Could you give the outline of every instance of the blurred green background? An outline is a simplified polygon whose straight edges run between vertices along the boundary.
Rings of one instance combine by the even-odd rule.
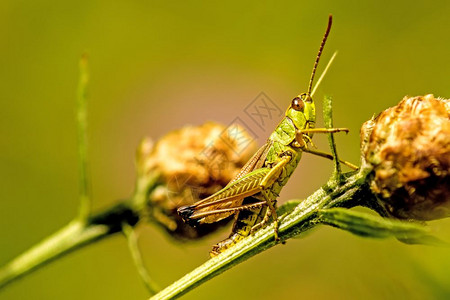
[[[305,91],[314,59],[330,12],[334,15],[334,24],[319,71],[335,49],[340,53],[315,97],[320,115],[323,94],[333,95],[335,126],[350,128],[351,134],[338,136],[338,151],[348,160],[357,162],[359,155],[359,127],[374,114],[397,103],[403,96],[433,93],[437,96],[450,97],[449,71],[450,67],[450,1],[351,1],[229,2],[89,1],[4,1],[0,3],[0,192],[0,261],[2,265],[35,243],[66,224],[78,212],[77,155],[75,105],[79,57],[86,50],[90,56],[89,147],[95,209],[104,207],[130,195],[134,182],[134,153],[139,140],[146,135],[156,139],[172,129],[211,120],[229,124],[260,92],[264,92],[284,111],[293,96]],[[450,250],[423,246],[408,246],[393,240],[373,240],[360,238],[332,228],[320,228],[304,238],[290,241],[263,253],[215,278],[186,295],[184,299],[232,298],[236,299],[345,298],[449,298]],[[147,294],[133,266],[123,236],[115,236],[62,258],[0,291],[0,299],[145,299]],[[206,260],[211,245],[228,235],[228,228],[194,244],[176,244],[155,226],[140,227],[140,245],[151,274],[161,286],[166,286]],[[333,167],[328,161],[305,155],[298,169],[281,196],[280,201],[305,197],[326,181]],[[437,234],[450,240],[450,221],[443,220],[430,223]],[[278,120],[257,132],[261,144]],[[320,148],[327,149],[326,138],[317,134],[315,141]]]

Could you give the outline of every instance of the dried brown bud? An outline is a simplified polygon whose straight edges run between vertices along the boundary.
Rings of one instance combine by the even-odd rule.
[[[405,219],[431,220],[450,216],[450,101],[445,99],[436,99],[432,94],[424,96],[406,97],[396,106],[388,109],[379,114],[376,118],[365,123],[362,128],[362,147],[363,157],[374,170],[370,188],[378,197],[381,203],[392,216]]]
[[[200,237],[227,223],[229,219],[213,224],[205,224],[194,228],[184,223],[177,213],[177,208],[184,205],[189,205],[216,192],[228,184],[250,157],[256,149],[252,138],[238,124],[227,127],[213,122],[208,122],[200,126],[187,126],[179,130],[173,131],[164,136],[153,147],[148,140],[144,140],[139,147],[137,153],[138,185],[137,191],[142,190],[148,195],[147,203],[149,218],[159,224],[175,237],[183,239],[192,239]]]

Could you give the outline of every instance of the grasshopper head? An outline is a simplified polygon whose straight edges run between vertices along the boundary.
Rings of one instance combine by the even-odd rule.
[[[315,105],[311,97],[308,93],[303,93],[293,99],[289,107],[286,112],[286,117],[290,118],[293,122],[296,128],[300,130],[302,129],[315,128]]]

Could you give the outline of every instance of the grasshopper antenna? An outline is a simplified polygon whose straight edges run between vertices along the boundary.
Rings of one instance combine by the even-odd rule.
[[[322,71],[321,75],[317,81],[317,82],[314,87],[310,95],[311,97],[312,98],[321,82],[325,76],[329,69],[329,68],[333,62],[338,52],[339,51],[335,51],[329,61],[323,72]]]
[[[328,36],[331,29],[332,21],[332,15],[330,14],[329,16],[327,28],[321,43],[313,68],[308,88],[307,95],[311,95],[311,91],[314,78],[317,67],[325,44]]]

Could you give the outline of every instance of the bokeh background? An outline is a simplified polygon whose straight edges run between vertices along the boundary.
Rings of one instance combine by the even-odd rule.
[[[171,2],[149,1],[21,1],[1,0],[0,5],[0,261],[2,265],[29,247],[66,224],[77,213],[78,201],[75,95],[78,78],[78,59],[85,50],[90,54],[89,149],[95,208],[99,209],[131,194],[135,180],[134,153],[140,139],[146,135],[156,139],[172,129],[211,120],[227,124],[243,114],[243,109],[261,92],[265,92],[283,111],[297,93],[305,91],[314,59],[330,12],[334,15],[334,24],[319,70],[336,49],[339,55],[315,97],[320,115],[323,94],[333,95],[335,126],[350,127],[351,134],[338,136],[338,150],[345,159],[355,162],[359,160],[359,128],[365,120],[409,95],[433,94],[450,98],[450,1],[295,1],[280,2],[202,1]],[[185,299],[216,299],[332,298],[338,299],[361,298],[449,298],[450,263],[449,250],[424,246],[408,246],[393,240],[364,239],[332,228],[322,227],[305,237],[271,249],[209,281],[188,294]],[[118,235],[64,257],[0,291],[0,299],[145,299],[147,294],[132,264],[125,239]],[[225,229],[203,240],[189,244],[176,243],[153,225],[139,228],[141,248],[150,273],[161,286],[166,286],[205,261],[212,244],[224,238],[230,230]],[[281,196],[280,201],[305,197],[326,181],[332,169],[331,162],[305,155],[298,169]],[[430,223],[437,234],[450,240],[450,221],[443,220]],[[261,144],[278,120],[274,121],[257,134]],[[320,148],[327,149],[326,138],[317,134],[315,141]]]

